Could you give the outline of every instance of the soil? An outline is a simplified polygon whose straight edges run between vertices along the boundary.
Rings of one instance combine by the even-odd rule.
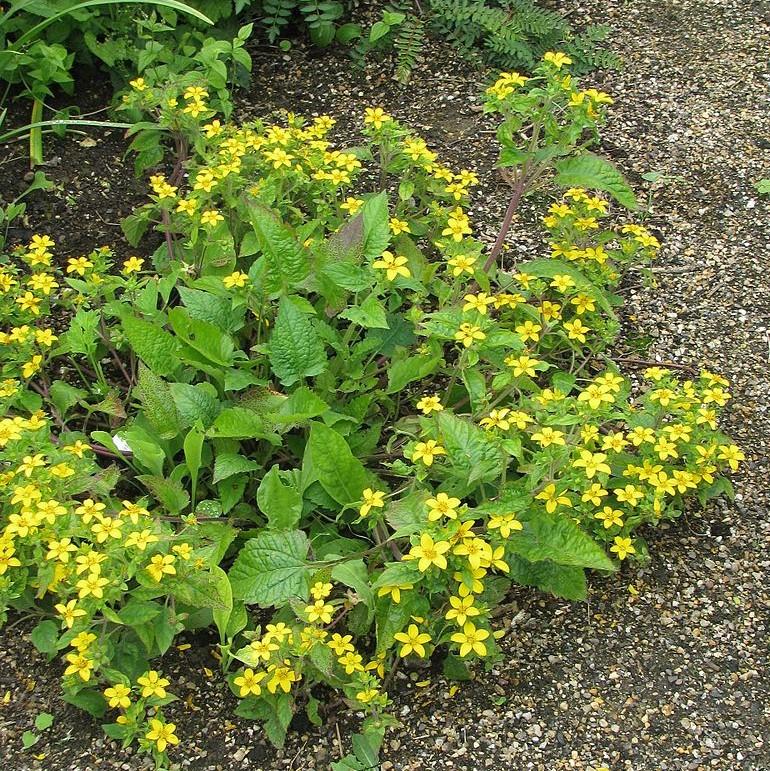
[[[652,345],[646,356],[716,369],[735,381],[724,427],[742,446],[749,459],[735,479],[736,501],[720,500],[689,510],[679,523],[647,534],[652,560],[607,579],[593,578],[588,602],[569,603],[523,591],[513,596],[503,620],[505,662],[454,692],[440,675],[424,672],[398,673],[393,690],[394,712],[404,727],[387,736],[382,769],[564,769],[601,770],[770,769],[767,648],[770,573],[767,483],[770,436],[768,361],[770,318],[770,207],[754,195],[750,182],[770,174],[767,41],[770,31],[761,3],[735,0],[563,0],[575,19],[608,22],[626,67],[619,73],[597,73],[585,79],[617,97],[602,148],[626,173],[649,206],[648,223],[665,242],[653,287],[636,278],[626,283],[626,346]],[[487,75],[459,60],[452,49],[435,44],[407,87],[392,82],[385,64],[355,72],[344,55],[295,48],[287,54],[256,48],[253,88],[238,101],[239,121],[288,111],[336,116],[342,144],[355,144],[363,107],[378,104],[421,133],[449,164],[474,169],[482,179],[470,210],[482,236],[491,243],[507,201],[507,185],[494,169],[496,154],[493,129],[478,112],[478,97]],[[331,714],[319,730],[296,720],[284,750],[274,750],[257,727],[233,716],[236,701],[217,674],[213,639],[197,636],[188,650],[172,649],[161,664],[180,700],[168,710],[184,738],[174,760],[188,769],[325,769],[347,751],[359,717],[351,713]],[[32,623],[14,618],[0,635],[0,757],[8,771],[139,771],[148,761],[106,739],[96,721],[59,700],[59,662],[47,663],[28,641]],[[10,232],[12,242],[39,231],[52,234],[62,257],[78,255],[104,243],[128,255],[118,222],[143,200],[145,184],[134,179],[121,131],[48,140],[46,173],[56,184],[55,192],[33,197],[23,226]],[[537,256],[542,242],[532,224],[536,201],[524,208],[509,244],[508,260]],[[0,164],[0,189],[4,197],[23,188],[24,159]],[[21,736],[42,710],[56,717],[32,750],[22,751]],[[97,88],[77,96],[88,109],[105,105],[109,95]],[[0,151],[0,161],[23,153],[19,145]],[[641,179],[650,170],[663,175],[653,184]]]

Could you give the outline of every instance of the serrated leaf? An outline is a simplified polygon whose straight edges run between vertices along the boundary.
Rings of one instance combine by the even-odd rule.
[[[505,455],[489,434],[469,420],[460,418],[447,411],[438,413],[437,418],[441,441],[447,453],[447,458],[453,476],[460,485],[460,489],[469,489],[481,482],[490,482],[500,478],[505,461]]]
[[[201,383],[194,385],[183,383],[169,383],[170,394],[179,416],[181,428],[188,428],[199,421],[206,429],[212,424],[219,413],[221,408],[215,387],[209,383]]]
[[[230,570],[229,575],[234,598],[241,599],[248,604],[257,604],[263,607],[280,607],[293,598],[307,599],[311,571],[305,563],[309,544],[306,534],[302,531],[271,531],[265,530],[244,545]]]
[[[257,502],[260,509],[267,518],[269,527],[278,530],[290,530],[298,525],[303,507],[302,495],[292,486],[284,484],[281,478],[278,465],[274,465],[263,478],[257,491]]]
[[[351,307],[340,313],[340,317],[347,319],[360,326],[366,328],[375,328],[388,329],[388,324],[386,316],[385,307],[382,302],[372,295],[369,295],[360,305]]]
[[[520,584],[528,586],[534,586],[555,596],[570,600],[580,600],[585,599],[587,592],[584,568],[563,565],[559,565],[549,560],[537,562],[531,562],[515,555],[511,556],[507,561],[511,570],[510,575],[513,580]]]
[[[284,386],[289,386],[304,378],[318,375],[326,369],[327,361],[324,345],[318,333],[307,317],[288,298],[283,297],[280,302],[278,315],[269,343],[269,357],[272,371]]]
[[[260,465],[255,461],[247,458],[236,453],[222,453],[217,455],[214,465],[213,477],[212,482],[215,484],[237,474],[246,473],[258,469]]]
[[[589,536],[568,515],[550,514],[531,510],[521,516],[524,526],[522,530],[512,533],[508,541],[508,548],[514,553],[531,562],[549,560],[559,565],[615,571],[617,566],[607,556],[602,547]]]
[[[180,428],[179,416],[172,397],[168,384],[145,365],[140,363],[138,380],[135,391],[142,403],[144,414],[158,434],[161,439],[171,439],[178,435]]]
[[[363,255],[365,259],[372,259],[380,256],[388,247],[391,237],[389,224],[388,201],[386,193],[383,191],[367,200],[363,206],[360,213],[363,223]]]
[[[601,190],[610,194],[622,205],[629,209],[637,209],[637,202],[635,196],[622,173],[610,162],[590,152],[584,152],[580,154],[555,163],[557,174],[554,182],[559,186],[564,188],[575,187]]]
[[[348,505],[360,500],[364,489],[369,486],[370,481],[369,476],[360,460],[354,457],[345,439],[335,431],[322,423],[313,423],[306,449],[310,456],[310,460],[315,478],[333,499],[343,505]]]
[[[176,339],[158,324],[149,322],[126,313],[121,318],[123,331],[131,347],[139,358],[154,372],[158,375],[164,377],[171,375],[179,366],[178,352],[179,345]]]
[[[290,228],[271,210],[259,204],[249,205],[249,219],[254,230],[258,247],[261,254],[259,260],[265,263],[264,282],[266,291],[271,294],[279,293],[284,295],[300,286],[308,276],[310,271],[309,256],[304,246],[299,242]]]

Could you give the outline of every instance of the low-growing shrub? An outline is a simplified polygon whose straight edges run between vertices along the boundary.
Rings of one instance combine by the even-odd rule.
[[[475,661],[488,667],[502,657],[495,612],[514,582],[575,601],[586,596],[586,568],[608,572],[647,553],[639,528],[677,517],[690,491],[705,499],[731,489],[722,474],[744,456],[717,428],[717,411],[729,398],[725,379],[708,371],[686,380],[666,367],[650,367],[637,390],[605,354],[620,329],[614,311],[622,267],[653,260],[659,242],[607,199],[571,186],[542,219],[551,255],[507,270],[476,236],[465,207],[476,175],[446,167],[424,141],[378,107],[366,109],[362,146],[334,148],[332,118],[288,116],[287,125],[221,124],[209,111],[202,86],[171,95],[162,87],[135,90],[143,108],[174,124],[186,147],[182,175],[151,177],[151,201],[130,219],[125,230],[135,242],[151,226],[163,236],[155,255],[116,262],[108,247],[57,264],[53,239],[40,235],[8,257],[0,270],[2,345],[0,605],[41,618],[31,637],[39,651],[64,658],[64,699],[106,719],[107,734],[150,751],[161,766],[178,738],[164,714],[172,685],[155,664],[182,632],[213,626],[219,635],[219,657],[242,717],[260,719],[270,740],[280,745],[297,710],[320,724],[322,686],[331,687],[366,717],[358,754],[371,756],[389,723],[387,684],[399,662],[441,656],[447,677],[464,678]],[[542,186],[553,155],[563,160],[556,182],[576,174],[633,203],[614,171],[582,152],[601,122],[607,95],[579,90],[561,55],[549,54],[530,79],[505,73],[487,91],[488,110],[502,113],[503,166]],[[527,109],[549,146],[521,129]]]

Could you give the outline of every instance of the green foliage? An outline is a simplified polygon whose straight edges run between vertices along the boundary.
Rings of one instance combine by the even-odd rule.
[[[730,399],[725,379],[706,370],[688,380],[662,367],[649,367],[634,388],[606,355],[620,328],[614,314],[622,269],[653,260],[659,245],[653,234],[627,218],[633,195],[617,172],[584,153],[596,136],[608,98],[565,79],[569,56],[551,53],[529,78],[506,72],[486,91],[486,108],[501,115],[502,160],[517,180],[536,180],[550,195],[560,182],[591,181],[616,197],[612,201],[576,185],[552,200],[542,222],[551,254],[511,269],[478,239],[466,210],[477,178],[470,170],[450,170],[422,140],[377,107],[364,111],[364,144],[353,149],[333,145],[333,118],[290,116],[286,124],[232,125],[214,118],[204,85],[171,89],[177,103],[141,129],[155,133],[173,125],[176,139],[171,176],[152,175],[149,200],[125,227],[140,246],[142,228],[162,235],[156,252],[117,263],[108,247],[56,263],[53,238],[39,234],[5,255],[0,266],[0,487],[0,611],[33,609],[41,618],[30,639],[46,657],[62,656],[64,700],[102,719],[107,735],[151,754],[159,767],[169,767],[167,751],[180,741],[164,715],[172,684],[153,665],[183,632],[210,627],[218,636],[222,675],[239,701],[238,716],[259,720],[268,739],[280,746],[297,710],[321,722],[320,695],[331,688],[365,718],[341,769],[372,768],[388,725],[386,679],[399,659],[443,658],[447,676],[460,680],[501,660],[496,611],[514,582],[577,601],[587,596],[587,570],[606,573],[647,554],[639,529],[678,517],[692,491],[704,499],[731,491],[722,474],[737,468],[744,454],[717,430],[717,409]],[[141,82],[132,91],[150,114],[165,96],[164,87]]]

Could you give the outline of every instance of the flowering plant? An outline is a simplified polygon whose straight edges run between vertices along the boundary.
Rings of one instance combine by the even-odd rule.
[[[106,248],[54,268],[51,238],[36,236],[0,272],[0,300],[10,327],[3,333],[0,444],[6,465],[0,543],[0,603],[43,615],[32,636],[43,652],[69,651],[63,681],[67,699],[98,714],[114,711],[109,735],[142,744],[163,764],[175,730],[162,716],[169,684],[150,664],[181,632],[212,624],[219,631],[219,656],[242,716],[262,720],[269,739],[280,744],[297,709],[319,723],[319,684],[337,688],[349,705],[366,713],[365,740],[376,750],[388,723],[386,682],[400,662],[442,655],[447,675],[467,677],[467,664],[500,659],[494,611],[514,582],[570,599],[586,597],[585,569],[613,572],[623,560],[646,556],[639,527],[677,517],[691,490],[705,498],[730,490],[722,472],[736,468],[743,455],[717,428],[717,410],[730,398],[725,379],[708,371],[684,380],[665,366],[645,370],[645,386],[637,390],[604,353],[618,333],[615,287],[625,265],[653,260],[659,243],[645,228],[612,211],[611,201],[576,185],[552,203],[543,221],[552,254],[509,271],[494,263],[484,270],[484,249],[465,210],[475,174],[446,168],[427,144],[378,107],[365,111],[365,146],[338,150],[329,139],[334,119],[289,116],[285,125],[221,125],[203,106],[188,138],[187,182],[151,177],[152,201],[135,214],[126,230],[135,238],[152,225],[164,235],[156,254],[116,264]],[[562,69],[547,59],[532,90],[566,88]],[[593,120],[583,100],[567,97],[584,114],[561,153],[567,158]],[[495,100],[511,99],[528,81],[510,73],[493,86]],[[68,330],[58,335],[49,318],[71,313]]]

